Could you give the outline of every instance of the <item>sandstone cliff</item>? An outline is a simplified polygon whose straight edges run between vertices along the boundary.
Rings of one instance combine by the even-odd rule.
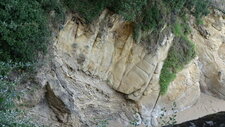
[[[95,126],[108,120],[109,126],[116,127],[121,127],[130,125],[130,122],[134,122],[138,125],[158,126],[158,118],[163,107],[170,108],[175,101],[177,105],[176,111],[180,111],[190,107],[195,104],[200,96],[201,91],[225,100],[225,15],[219,11],[215,11],[204,19],[206,25],[198,26],[192,24],[192,32],[189,38],[196,44],[197,57],[187,65],[183,70],[178,73],[176,79],[170,84],[168,93],[164,96],[160,96],[159,83],[159,78],[163,63],[167,56],[168,51],[174,40],[174,35],[166,26],[161,29],[153,51],[149,51],[149,48],[144,44],[135,42],[132,37],[133,29],[132,23],[124,21],[121,17],[106,10],[101,15],[98,20],[91,25],[85,25],[79,17],[70,15],[63,27],[56,36],[52,48],[52,53],[49,57],[50,61],[43,67],[39,71],[37,78],[42,87],[41,91],[46,95],[38,100],[29,113],[37,117],[41,123],[47,123],[51,126],[78,127]],[[172,111],[168,111],[166,115],[172,114]]]

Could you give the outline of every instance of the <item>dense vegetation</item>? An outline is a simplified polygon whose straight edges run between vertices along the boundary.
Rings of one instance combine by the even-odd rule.
[[[176,73],[183,69],[183,67],[191,61],[196,55],[195,51],[195,47],[193,43],[185,36],[182,35],[182,36],[175,37],[173,44],[170,49],[168,53],[168,55],[164,63],[162,70],[161,69],[160,79],[159,84],[160,82],[160,92],[161,94],[165,94],[167,91],[169,84],[175,79],[176,75]]]
[[[162,95],[166,93],[169,85],[175,78],[176,77],[176,73],[183,69],[183,67],[187,64],[194,58],[196,54],[195,51],[195,47],[193,43],[188,39],[187,35],[191,32],[190,28],[188,24],[189,15],[191,14],[191,15],[195,16],[196,20],[197,25],[198,24],[202,23],[201,18],[203,16],[208,14],[209,12],[208,8],[209,4],[210,3],[206,0],[164,0],[164,1],[168,7],[169,5],[170,12],[175,13],[176,17],[175,23],[171,23],[171,27],[173,32],[176,36],[175,40],[168,53],[168,55],[164,63],[163,67],[161,71],[160,79],[159,84],[160,82],[160,92]]]
[[[201,16],[205,15],[209,12],[207,7],[209,3],[208,0],[100,0],[96,1],[90,0],[63,0],[65,4],[71,11],[79,13],[83,18],[85,18],[88,23],[92,22],[92,20],[96,19],[105,8],[107,8],[112,11],[121,15],[127,20],[136,23],[136,27],[140,28],[143,30],[147,30],[155,28],[158,28],[164,23],[168,20],[168,15],[174,14],[173,16],[183,15],[190,12],[191,13],[197,18],[201,18]]]
[[[13,71],[21,70],[21,68],[27,68],[28,62],[35,62],[40,54],[41,56],[46,52],[50,34],[49,26],[48,25],[50,21],[56,24],[62,23],[64,19],[63,16],[64,14],[62,6],[59,1],[53,0],[31,0],[33,1],[25,0],[0,0],[0,127],[33,127],[37,126],[27,118],[23,111],[17,109],[16,107],[15,100],[21,95],[20,91],[16,90],[16,86],[18,83],[18,81],[13,79],[10,75]],[[49,15],[50,11],[55,11],[55,15],[52,19]]]
[[[31,1],[27,0],[1,0],[0,3],[0,61],[6,61],[10,60],[27,62],[28,61],[34,61],[39,54],[43,54],[47,50],[47,46],[49,39],[50,33],[48,25],[48,16],[47,16],[50,11],[54,10],[57,15],[58,20],[63,20],[63,9],[59,3],[54,0],[35,0]]]
[[[48,29],[46,29],[48,23],[43,11],[40,6],[41,6],[37,1],[17,0],[8,0],[6,1],[1,1],[0,4],[1,9],[0,14],[0,59],[4,61],[12,59],[12,60],[21,61],[29,61],[34,59],[38,54],[38,52],[42,52],[46,51],[47,39],[46,39],[49,35]]]

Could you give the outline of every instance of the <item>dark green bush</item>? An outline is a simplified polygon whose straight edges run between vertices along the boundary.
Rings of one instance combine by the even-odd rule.
[[[85,18],[88,23],[89,23],[99,16],[102,11],[106,8],[108,4],[110,4],[109,0],[95,0],[97,1],[91,0],[63,0],[64,3],[71,11],[79,13],[79,15],[80,15],[84,18]]]
[[[170,8],[172,13],[174,13],[179,14],[184,7],[185,9],[185,6],[184,6],[187,1],[188,0],[164,0],[164,2],[165,2],[168,7],[169,5],[169,9]]]
[[[51,23],[53,23],[53,25],[57,28],[60,26],[58,25],[64,24],[65,18],[66,9],[65,8],[63,4],[62,5],[62,1],[58,0],[37,0],[41,6],[43,10],[44,10],[46,14],[47,14],[54,13],[52,14],[51,14],[50,19],[51,19]]]
[[[39,53],[44,52],[46,51],[47,43],[49,35],[48,27],[47,26],[48,24],[47,19],[41,6],[37,1],[19,0],[2,0],[4,1],[0,1],[0,60],[6,61],[11,59],[13,60],[26,62],[27,61],[33,61],[37,57]]]
[[[104,9],[108,8],[112,11],[114,11],[119,14],[123,16],[126,20],[131,21],[135,21],[137,16],[139,16],[140,15],[142,11],[142,7],[145,5],[147,0],[96,0],[98,1],[90,0],[63,0],[65,5],[71,10],[75,12],[77,12],[90,23],[93,20],[97,18]]]
[[[112,1],[116,3],[117,4],[113,6],[115,7],[111,7],[114,8],[115,12],[119,14],[125,18],[126,20],[135,22],[137,20],[138,16],[140,16],[142,14],[143,8],[147,4],[147,0],[116,0]]]
[[[175,78],[176,77],[176,73],[183,69],[183,67],[187,64],[196,56],[195,47],[193,43],[188,39],[184,33],[184,28],[180,25],[182,24],[175,23],[172,29],[176,36],[174,42],[173,40],[173,44],[169,50],[168,55],[164,63],[162,70],[161,69],[160,79],[159,84],[160,82],[160,92],[162,95],[166,93],[169,85]]]
[[[209,12],[208,8],[209,4],[210,1],[208,0],[164,0],[164,4],[165,3],[170,7],[171,11],[172,12],[178,14],[176,15],[181,15],[185,13],[187,13],[187,11],[191,11],[192,14],[197,18],[201,18],[203,16],[207,15]]]
[[[185,65],[195,57],[195,51],[194,44],[189,40],[188,40],[187,36],[191,31],[191,30],[188,24],[189,18],[187,14],[192,14],[196,19],[198,25],[201,21],[201,18],[209,13],[208,7],[209,5],[209,1],[205,0],[164,0],[164,2],[170,9],[170,13],[173,13],[173,16],[176,16],[176,23],[172,24],[172,30],[173,32],[179,40],[175,40],[168,53],[167,59],[165,61],[163,67],[161,71],[160,80],[160,88],[161,86],[160,92],[161,94],[165,94],[167,90],[170,83],[171,82],[175,79],[176,75],[176,73],[180,71],[184,66]]]
[[[161,20],[162,22],[162,16],[163,16],[161,12],[160,8],[156,7],[158,6],[156,5],[149,8],[146,8],[146,9],[143,15],[143,20],[141,22],[142,30],[145,31],[149,30],[150,29],[155,29],[159,26],[160,22]]]
[[[168,53],[167,59],[165,61],[163,67],[161,71],[160,78],[160,92],[162,95],[166,93],[169,85],[175,78],[176,77],[176,73],[183,69],[184,65],[185,65],[195,57],[195,50],[194,46],[188,39],[184,37],[180,37],[178,41],[176,43],[176,40],[170,49]]]
[[[173,14],[173,18],[174,18],[185,15],[190,10],[197,19],[197,22],[204,15],[208,14],[208,4],[207,0],[147,0],[99,0],[95,1],[91,0],[63,0],[64,4],[68,6],[71,11],[77,12],[84,18],[85,18],[88,23],[92,22],[92,20],[96,19],[105,8],[107,8],[114,12],[119,14],[125,18],[126,20],[131,21],[135,23],[134,36],[135,39],[140,38],[138,37],[140,32],[141,31],[157,30],[160,29],[167,21],[167,23],[171,21],[170,15]]]
[[[46,51],[50,35],[49,26],[48,28],[49,22],[48,18],[52,16],[48,16],[52,10],[55,11],[56,15],[63,15],[61,8],[62,4],[53,0],[35,0],[31,1],[27,0],[1,0],[0,3],[0,126],[9,127],[36,127],[36,124],[32,123],[30,119],[26,117],[25,113],[16,107],[15,101],[22,93],[15,89],[17,82],[8,76],[10,72],[19,69],[25,71],[29,65],[28,61],[35,62],[39,54],[43,54]],[[59,19],[64,19],[59,16]],[[22,64],[26,62],[28,64]]]

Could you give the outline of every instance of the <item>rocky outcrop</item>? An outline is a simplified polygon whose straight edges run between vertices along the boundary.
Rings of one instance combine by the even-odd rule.
[[[138,111],[136,104],[132,102],[126,101],[124,97],[106,85],[105,81],[102,81],[95,77],[87,75],[79,70],[75,64],[76,60],[71,58],[68,54],[56,54],[58,55],[54,57],[49,65],[42,68],[42,70],[37,77],[45,89],[46,91],[46,97],[47,105],[42,103],[33,108],[36,109],[41,109],[37,107],[45,107],[41,105],[44,105],[51,108],[52,112],[48,119],[48,125],[51,126],[52,124],[59,127],[63,126],[64,127],[92,127],[96,126],[100,121],[107,120],[116,121],[122,125],[127,124],[131,121],[135,121],[138,115],[137,111]],[[43,109],[36,111],[31,111],[34,113],[35,112],[43,114],[39,112],[46,111],[47,110]]]
[[[200,95],[200,84],[202,91],[209,93],[217,93],[213,95],[223,98],[224,88],[224,53],[225,46],[224,45],[224,15],[219,12],[215,12],[216,14],[211,15],[206,18],[206,25],[193,28],[193,32],[191,38],[196,44],[198,56],[186,66],[182,71],[178,73],[176,79],[171,83],[167,94],[164,96],[159,96],[159,80],[160,72],[169,49],[173,42],[174,36],[166,25],[160,31],[155,43],[154,51],[150,51],[145,43],[136,43],[133,39],[132,35],[133,31],[133,24],[125,21],[119,16],[110,12],[105,10],[99,18],[93,24],[89,25],[83,24],[81,19],[76,16],[69,16],[66,23],[57,35],[54,41],[52,54],[50,57],[51,61],[41,68],[37,76],[39,82],[45,90],[45,100],[50,108],[52,115],[48,119],[53,119],[59,123],[55,126],[69,126],[78,127],[95,126],[104,121],[110,121],[108,126],[123,126],[131,123],[148,125],[149,126],[158,126],[157,119],[163,107],[172,108],[174,101],[177,104],[176,111],[183,110],[195,104]],[[173,112],[169,111],[166,115],[169,115]],[[38,109],[38,105],[33,109]]]
[[[221,10],[221,11],[225,12],[225,4],[224,0],[210,0],[211,4],[211,5],[217,9]]]
[[[69,65],[74,64],[78,65],[79,70],[84,72],[86,74],[99,77],[100,79],[105,80],[108,86],[121,93],[129,99],[136,101],[139,109],[138,110],[141,114],[146,124],[151,124],[152,112],[159,95],[159,85],[158,83],[161,69],[164,61],[167,56],[168,51],[173,41],[174,35],[165,27],[162,29],[156,44],[156,50],[150,53],[144,46],[144,44],[138,44],[134,42],[132,35],[132,24],[123,20],[122,18],[117,15],[112,15],[105,10],[95,25],[89,27],[81,24],[81,23],[70,20],[65,24],[64,29],[60,31],[56,45],[57,50],[68,54],[70,60],[71,59],[76,60],[76,62],[70,62]],[[179,78],[174,83],[173,87],[179,91],[175,92],[172,92],[165,97],[159,99],[164,100],[170,99],[167,101],[160,101],[165,103],[161,104],[157,104],[157,108],[159,111],[162,106],[159,105],[169,104],[166,102],[180,101],[179,109],[183,109],[190,106],[196,101],[200,94],[198,81],[199,77],[198,68],[194,62],[189,66],[193,66],[193,69],[187,69],[178,75]],[[180,82],[179,77],[180,78],[185,81]],[[192,100],[183,98],[190,98],[193,97]],[[189,77],[186,76],[188,73]]]
[[[205,21],[205,25],[201,26],[201,29],[193,29],[192,33],[191,38],[196,45],[197,49],[197,54],[199,58],[198,63],[198,65],[201,71],[201,76],[200,80],[201,90],[206,93],[225,99],[225,74],[224,76],[225,68],[224,48],[225,44],[225,25],[224,14],[220,12],[215,10],[211,15],[206,17],[204,21]],[[207,33],[207,36],[203,36],[201,35],[206,35]],[[204,31],[206,32],[201,32]]]
[[[158,48],[155,53],[149,54],[145,47],[141,45],[134,42],[132,35],[132,24],[128,22],[123,21],[122,18],[117,15],[113,15],[109,16],[106,10],[100,17],[98,23],[92,28],[88,30],[87,27],[77,24],[73,21],[70,20],[66,23],[64,28],[59,34],[57,49],[59,49],[69,54],[76,59],[79,65],[79,69],[83,71],[87,74],[90,74],[98,77],[104,80],[107,80],[108,85],[117,91],[126,94],[130,99],[135,100],[139,100],[144,93],[144,91],[146,95],[150,86],[155,82],[151,79],[158,79],[163,62],[167,55],[168,50],[172,42],[174,36],[168,29],[164,29],[160,35],[162,39],[158,43]]]

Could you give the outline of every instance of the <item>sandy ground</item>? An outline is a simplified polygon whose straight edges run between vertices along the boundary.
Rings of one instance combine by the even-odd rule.
[[[196,119],[198,118],[206,115],[215,113],[221,111],[225,111],[225,101],[202,93],[199,100],[198,101],[195,105],[190,108],[178,113],[176,119],[178,123],[191,120]]]
[[[192,107],[185,110],[177,113],[177,115],[176,119],[177,123],[181,123],[187,121],[196,119],[202,117],[206,115],[212,114],[221,111],[225,111],[225,100],[223,100],[207,95],[203,93],[201,93],[200,97],[196,104],[192,106]],[[114,121],[109,121],[109,125],[106,126],[109,127],[135,127],[131,125],[121,125],[121,124]],[[143,125],[141,125],[137,127],[146,127]]]

